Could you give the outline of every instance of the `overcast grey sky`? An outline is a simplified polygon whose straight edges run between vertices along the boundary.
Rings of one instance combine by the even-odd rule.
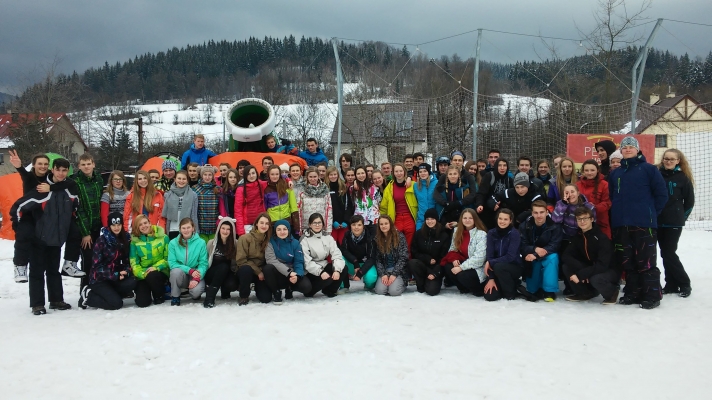
[[[576,25],[587,31],[592,29],[597,0],[453,0],[449,1],[419,0],[364,0],[344,2],[331,0],[261,1],[107,0],[0,0],[0,91],[13,93],[35,77],[57,56],[62,60],[58,72],[81,72],[90,67],[127,60],[135,55],[214,40],[243,40],[251,37],[317,36],[324,38],[336,37],[379,40],[388,42],[421,43],[478,28],[570,38],[579,38]],[[662,24],[670,33],[661,29],[654,43],[655,47],[668,49],[674,53],[705,57],[711,49],[712,27],[694,26],[667,21]],[[539,39],[485,32],[481,53],[484,60],[507,62],[536,59],[538,53],[547,54]],[[712,0],[653,0],[653,6],[646,14],[650,19],[665,18],[711,24]],[[476,33],[421,46],[420,50],[432,57],[457,53],[464,59],[473,55]],[[583,55],[586,51],[575,42],[556,42],[562,56]],[[654,25],[649,24],[639,29],[646,37]],[[627,0],[630,9],[637,8],[642,1]]]

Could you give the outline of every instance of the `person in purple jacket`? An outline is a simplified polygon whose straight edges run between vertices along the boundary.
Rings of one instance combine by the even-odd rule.
[[[510,301],[517,297],[517,289],[520,285],[520,280],[523,270],[520,252],[520,232],[514,228],[514,213],[506,208],[500,208],[496,214],[497,227],[489,230],[487,234],[487,245],[485,269],[487,280],[484,290],[484,298],[488,301],[496,301],[503,297]]]

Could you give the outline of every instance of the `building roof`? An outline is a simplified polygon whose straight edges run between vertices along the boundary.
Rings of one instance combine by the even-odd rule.
[[[76,136],[85,148],[87,147],[83,139],[74,126],[66,113],[50,113],[48,114],[15,114],[15,121],[12,114],[0,114],[0,140],[4,140],[1,143],[11,142],[10,135],[10,129],[17,126],[22,123],[26,123],[31,121],[44,120],[47,124],[48,132],[52,130],[60,120],[64,119],[71,128],[72,133]]]
[[[412,104],[406,105],[399,103],[386,103],[384,104],[352,104],[343,106],[342,143],[361,143],[365,144],[376,142],[380,143],[391,142],[426,142],[427,104]],[[338,117],[334,124],[330,143],[337,143],[338,137]]]
[[[653,105],[647,103],[639,106],[638,113],[640,117],[640,121],[637,125],[633,133],[640,133],[644,131],[654,124],[660,121],[662,117],[681,102],[686,99],[696,105],[707,114],[711,113],[700,105],[698,101],[688,94],[683,94],[673,97],[660,99]]]

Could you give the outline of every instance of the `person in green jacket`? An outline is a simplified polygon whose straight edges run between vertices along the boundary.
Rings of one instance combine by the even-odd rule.
[[[165,285],[169,274],[168,255],[169,240],[162,227],[153,226],[145,215],[141,214],[135,218],[133,224],[129,258],[133,274],[138,281],[135,292],[136,296],[135,302],[138,307],[147,307],[152,304],[156,305],[164,303]]]
[[[170,269],[170,275],[169,279],[171,286],[171,306],[180,306],[180,299],[181,289],[188,288],[191,296],[194,300],[199,300],[205,289],[205,284],[204,277],[208,268],[208,256],[206,244],[196,231],[196,228],[192,219],[187,217],[180,220],[180,235],[170,241],[168,253],[168,262]]]

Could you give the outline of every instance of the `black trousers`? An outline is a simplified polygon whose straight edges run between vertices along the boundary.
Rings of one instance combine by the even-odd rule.
[[[615,293],[619,290],[619,283],[620,275],[615,269],[610,269],[605,272],[591,276],[588,283],[584,283],[580,282],[576,284],[570,281],[570,286],[574,293],[574,294],[586,296],[591,295],[595,295],[597,291],[602,295],[604,299],[610,298]],[[579,268],[568,264],[564,264],[564,272],[567,278],[577,274]]]
[[[90,292],[87,297],[87,306],[108,310],[117,310],[123,307],[123,298],[130,293],[136,288],[138,282],[135,277],[130,276],[118,281],[104,281],[89,285]]]
[[[65,246],[64,260],[78,262],[80,255],[83,255],[81,244],[82,236],[77,224],[72,221]],[[93,242],[95,241],[99,234],[98,229],[96,232],[96,236],[94,236],[94,232],[91,233]],[[91,251],[89,257],[91,261]],[[89,270],[86,270],[86,271],[88,275]]]
[[[477,271],[473,269],[467,270],[463,270],[457,274],[452,273],[453,263],[448,263],[443,267],[443,271],[446,277],[448,277],[457,287],[461,293],[471,293],[481,298],[484,294],[484,283],[481,284]]]
[[[159,299],[163,300],[165,293],[165,285],[168,279],[168,278],[163,272],[157,271],[152,271],[142,280],[137,280],[137,284],[135,290],[135,302],[137,306],[142,308],[150,306],[153,300]]]
[[[334,272],[334,267],[330,262],[323,271],[330,275],[330,277],[324,280],[321,276],[317,276],[307,273],[307,279],[310,281],[312,289],[307,293],[303,293],[305,297],[312,297],[319,291],[326,295],[332,295],[336,293],[340,287],[343,280],[347,279],[348,273],[340,273],[340,280],[333,280],[331,276]]]
[[[176,231],[172,232],[168,232],[168,234],[169,240],[172,240],[180,235],[180,233],[179,231]]]
[[[676,253],[683,227],[677,227],[675,228],[659,228],[657,232],[657,237],[664,268],[666,285],[676,288],[690,286],[690,279]]]
[[[432,265],[427,265],[420,260],[416,259],[409,260],[407,265],[415,279],[417,291],[421,293],[425,292],[429,295],[434,296],[440,293],[441,289],[443,276],[442,273],[442,268],[438,264]],[[428,275],[434,274],[435,279],[428,279]]]
[[[510,300],[516,298],[517,294],[516,288],[520,285],[521,281],[520,281],[523,271],[523,266],[509,263],[498,263],[494,265],[489,273],[490,277],[494,278],[498,289],[489,294],[485,294],[485,299],[489,301],[497,300],[503,297]]]
[[[635,299],[653,301],[662,299],[662,293],[660,282],[660,272],[656,265],[657,257],[657,229],[629,226],[615,228],[614,237],[615,250],[617,254],[616,259],[626,274],[625,296]]]
[[[82,288],[88,284],[89,274],[93,265],[93,247],[97,240],[100,234],[100,230],[91,231],[90,235],[92,239],[92,244],[86,248],[81,248],[81,235],[79,241],[79,245],[81,252],[81,270],[87,274],[81,278],[80,288],[81,286]],[[65,250],[66,255],[66,248],[73,244],[68,241]]]
[[[59,302],[63,301],[63,288],[61,275],[59,271],[60,265],[61,248],[54,246],[46,246],[38,239],[33,239],[32,244],[32,250],[29,255],[29,285],[30,307],[41,306],[45,306],[45,278],[46,276],[47,291],[49,302]]]
[[[34,248],[34,241],[35,233],[34,235],[35,225],[26,221],[21,221],[18,223],[13,225],[15,232],[15,237],[13,263],[17,266],[28,266],[30,255]]]
[[[310,280],[303,276],[298,276],[296,283],[292,284],[286,276],[279,272],[275,266],[267,263],[263,269],[263,273],[268,286],[271,291],[275,291],[289,288],[293,291],[296,291],[305,294],[311,292],[312,288]]]
[[[229,293],[228,288],[224,286],[226,283],[226,279],[231,272],[230,269],[232,263],[228,260],[221,260],[213,263],[208,269],[205,274],[204,278],[203,278],[207,286],[210,286],[219,288],[225,293]]]
[[[254,288],[257,299],[262,303],[269,303],[272,299],[272,295],[270,290],[265,281],[261,281],[249,265],[239,266],[234,279],[228,279],[223,286],[223,289],[229,292],[237,290],[240,298],[249,298],[251,292],[250,285],[254,283]],[[224,296],[225,292],[222,293]]]

